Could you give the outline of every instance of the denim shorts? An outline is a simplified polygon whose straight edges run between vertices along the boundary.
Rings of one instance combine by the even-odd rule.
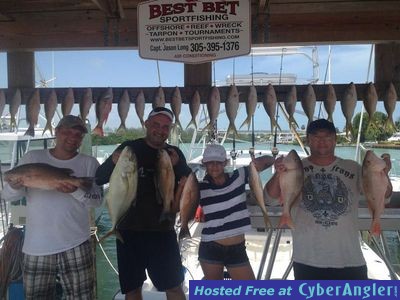
[[[223,265],[227,267],[237,267],[249,264],[249,260],[246,252],[245,241],[238,244],[226,246],[213,241],[209,242],[201,242],[199,248],[199,261],[212,264],[216,264]]]

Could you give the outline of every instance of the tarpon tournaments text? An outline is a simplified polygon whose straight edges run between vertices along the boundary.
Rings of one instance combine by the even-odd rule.
[[[260,299],[303,299],[358,299],[362,300],[367,299],[381,300],[398,299],[398,287],[394,281],[387,280],[378,282],[360,281],[348,282],[344,281],[332,282],[315,282],[293,281],[289,283],[286,281],[239,281],[227,283],[223,282],[218,285],[214,283],[199,281],[190,282],[190,297],[194,299],[204,299],[219,298],[234,299],[232,298],[253,300]]]

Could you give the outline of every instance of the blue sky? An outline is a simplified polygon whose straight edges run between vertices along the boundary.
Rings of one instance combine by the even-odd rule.
[[[111,51],[69,51],[37,52],[35,57],[37,66],[44,79],[49,79],[55,76],[54,87],[140,87],[157,87],[161,82],[161,86],[183,86],[184,76],[182,63],[159,61],[160,78],[158,78],[157,61],[141,59],[136,50],[113,50]],[[368,79],[367,77],[371,45],[336,45],[331,47],[331,69],[330,74],[332,83],[348,83],[352,81],[356,83],[364,83],[373,80],[374,76],[373,72],[374,60],[371,61],[371,69]],[[216,61],[213,67],[213,75],[218,83],[223,83],[229,74],[248,74],[252,72],[280,73],[281,57],[277,56],[254,56],[252,61],[251,56],[244,56]],[[311,79],[313,75],[312,61],[308,58],[312,51],[311,47],[304,47],[299,50],[306,55],[284,55],[282,66],[282,73],[293,73],[297,75],[299,83],[304,83]],[[328,46],[318,46],[320,83],[324,82],[329,53]],[[269,130],[270,123],[261,104],[255,115],[255,129]],[[0,88],[7,88],[6,53],[0,53]],[[116,128],[120,125],[116,105],[113,105],[112,111],[105,127]],[[131,105],[127,122],[128,127],[139,127],[139,122],[133,105]],[[337,103],[334,116],[336,127],[343,128],[345,121],[340,108],[341,104]],[[182,108],[181,122],[185,127],[190,119],[188,107],[185,103]],[[236,121],[238,127],[246,117],[244,104],[241,104]],[[226,117],[223,113],[218,120],[220,129],[226,129],[228,123]],[[94,128],[96,121],[95,114],[93,106],[89,115],[89,120]],[[307,123],[306,118],[299,114],[295,115],[300,126]],[[280,123],[283,128],[288,128],[282,117]],[[376,110],[385,112],[381,102]],[[361,111],[361,101],[356,107],[356,112]],[[72,113],[78,114],[77,104]],[[400,117],[399,111],[395,115],[395,121]],[[151,107],[147,105],[145,115]],[[319,107],[319,102],[317,102],[316,115]],[[302,110],[299,102],[297,109]],[[37,80],[41,79],[37,73]],[[7,106],[4,113],[8,112]]]

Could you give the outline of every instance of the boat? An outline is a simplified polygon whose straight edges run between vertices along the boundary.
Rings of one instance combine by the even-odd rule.
[[[388,141],[391,142],[400,142],[400,132],[395,132],[389,139],[388,137]]]

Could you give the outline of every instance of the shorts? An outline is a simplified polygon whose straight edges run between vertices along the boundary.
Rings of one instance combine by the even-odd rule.
[[[368,280],[368,275],[367,266],[365,265],[357,267],[331,268],[319,268],[295,262],[293,264],[294,274],[295,280]]]
[[[23,283],[26,300],[47,299],[56,299],[56,278],[59,274],[64,297],[63,299],[71,300],[82,299],[94,299],[94,278],[93,259],[91,243],[89,240],[80,245],[68,250],[55,254],[39,256],[24,254],[23,277]]]
[[[147,278],[146,271],[154,285],[160,291],[164,291],[178,286],[184,281],[184,269],[182,265],[175,231],[157,232],[139,232],[133,231],[119,230],[124,242],[116,240],[119,275],[119,279],[122,293],[125,294],[141,287]]]
[[[199,246],[199,261],[212,264],[216,264],[223,265],[227,267],[237,267],[249,264],[249,260],[246,252],[245,241],[238,244],[226,246],[213,241],[209,242],[201,242]]]

